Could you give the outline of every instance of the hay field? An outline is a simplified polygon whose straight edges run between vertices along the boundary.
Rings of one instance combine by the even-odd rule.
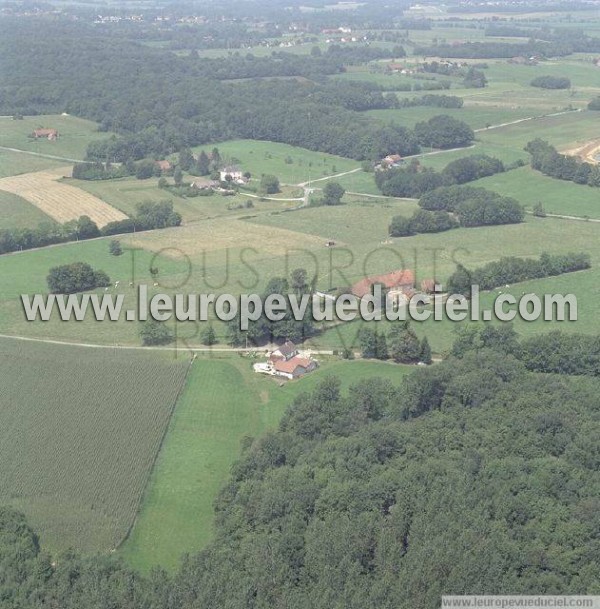
[[[0,190],[8,192],[19,196],[36,206],[44,213],[53,219],[61,223],[76,219],[84,215],[88,216],[101,228],[110,222],[126,219],[126,215],[98,198],[82,190],[61,182],[61,178],[70,176],[71,172],[70,166],[53,169],[7,177],[0,179]]]

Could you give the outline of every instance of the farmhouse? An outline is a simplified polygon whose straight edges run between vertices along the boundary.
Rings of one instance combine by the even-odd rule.
[[[44,138],[50,140],[54,140],[58,139],[59,133],[56,129],[50,128],[38,128],[33,131],[32,135],[35,139]]]
[[[274,350],[270,353],[269,360],[272,362],[283,360],[288,360],[298,355],[298,350],[295,344],[290,341],[286,341],[285,343]]]
[[[155,165],[161,172],[165,173],[171,171],[173,167],[170,161],[166,160],[160,160],[155,162]]]
[[[374,284],[381,284],[384,290],[393,290],[401,292],[414,289],[415,280],[414,273],[410,270],[398,270],[389,273],[365,278],[354,284],[351,289],[351,293],[359,299],[372,293]]]
[[[237,183],[245,183],[245,179],[242,172],[238,167],[234,166],[226,166],[220,170],[219,174],[221,182],[227,181],[231,181]]]
[[[196,179],[191,185],[192,187],[198,190],[208,190],[215,189],[220,187],[220,181],[212,180],[205,178]]]
[[[294,379],[314,370],[317,366],[317,362],[313,360],[309,357],[301,356],[295,344],[291,341],[287,341],[272,351],[266,363],[256,363],[253,367],[255,372],[275,376],[279,376],[290,379]]]

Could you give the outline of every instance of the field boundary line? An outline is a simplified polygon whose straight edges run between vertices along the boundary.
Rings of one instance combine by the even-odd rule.
[[[123,537],[114,547],[113,552],[118,551],[129,538],[137,523],[146,498],[148,488],[158,460],[163,448],[165,441],[170,429],[178,402],[186,387],[190,371],[196,358],[195,356],[190,358],[184,377],[171,406],[168,418],[168,422],[164,429],[155,454],[148,471],[148,475],[144,484],[143,490],[140,494],[134,517],[131,523]]]

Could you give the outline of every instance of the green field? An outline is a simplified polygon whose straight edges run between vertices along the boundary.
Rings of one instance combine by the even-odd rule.
[[[0,178],[5,177],[43,170],[51,168],[64,166],[66,162],[23,153],[9,151],[0,149]]]
[[[50,155],[74,159],[84,159],[87,146],[90,142],[107,138],[111,134],[98,132],[96,124],[91,121],[67,115],[40,115],[38,116],[26,117],[22,120],[13,120],[9,118],[0,118],[0,147],[7,147],[32,152],[43,155]],[[37,128],[53,128],[58,130],[59,138],[53,142],[46,139],[36,139],[28,137]]]
[[[242,438],[261,436],[266,430],[275,428],[285,409],[299,393],[312,390],[317,383],[326,376],[332,374],[340,378],[345,388],[361,379],[376,376],[387,378],[397,384],[412,367],[376,362],[359,361],[349,362],[337,361],[325,362],[320,369],[302,379],[280,385],[276,380],[258,375],[251,371],[252,360],[234,356],[224,359],[195,359],[186,388],[179,402],[146,494],[144,504],[132,533],[120,552],[132,566],[147,571],[157,564],[174,570],[183,552],[196,552],[212,538],[214,501],[239,451]]]
[[[25,228],[32,228],[43,222],[54,223],[52,219],[26,200],[16,195],[0,190],[0,229]]]
[[[536,203],[541,202],[546,212],[556,214],[595,218],[600,218],[600,189],[548,177],[528,167],[524,167],[519,169],[489,177],[475,182],[472,186],[483,187],[507,196],[512,196],[531,209]]]
[[[86,552],[111,551],[120,543],[131,526],[178,394],[184,382],[188,364],[184,359],[177,360],[161,355],[109,349],[87,349],[0,339],[1,378],[2,392],[0,415],[0,499],[2,504],[23,511],[39,533],[44,547],[53,552],[74,548]]]
[[[217,146],[224,162],[239,165],[243,171],[248,171],[258,178],[264,173],[275,174],[282,183],[295,184],[354,169],[359,166],[358,162],[342,157],[308,150],[290,145],[272,142],[251,140],[235,140],[196,147],[194,151],[204,150],[208,153],[213,147]]]
[[[140,180],[133,178],[122,178],[124,179],[91,181],[69,179],[65,182],[91,193],[130,216],[135,215],[137,204],[147,201],[172,201],[175,211],[181,214],[184,223],[220,216],[225,216],[242,213],[246,213],[244,209],[239,209],[251,198],[253,207],[249,211],[259,210],[282,209],[298,203],[272,202],[267,200],[261,201],[242,192],[233,196],[224,196],[218,193],[208,196],[201,196],[186,198],[174,195],[167,190],[158,188],[157,179]],[[274,196],[283,198],[297,196],[295,192],[283,192]],[[193,181],[193,176],[186,176],[186,181]]]

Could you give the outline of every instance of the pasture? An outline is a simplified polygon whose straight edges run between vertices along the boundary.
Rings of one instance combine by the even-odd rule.
[[[212,538],[214,517],[213,504],[233,463],[240,453],[242,440],[249,437],[257,437],[276,427],[285,409],[299,393],[312,390],[319,381],[329,375],[339,376],[345,389],[365,377],[380,376],[398,384],[411,367],[368,361],[324,361],[320,369],[304,378],[281,385],[273,379],[257,375],[251,370],[252,360],[235,356],[217,358],[199,358],[194,361],[186,387],[177,405],[168,433],[146,492],[142,508],[131,535],[119,552],[131,565],[144,571],[159,565],[174,571],[184,551],[192,553],[202,548]]]
[[[285,144],[265,141],[249,140],[234,140],[197,147],[193,149],[197,154],[201,149],[208,153],[216,146],[219,150],[221,157],[225,163],[239,165],[243,171],[249,171],[255,179],[266,173],[276,175],[282,183],[296,184],[351,170],[359,167],[359,163],[353,160],[329,154],[311,151],[306,149]]]
[[[161,355],[109,349],[89,349],[0,339],[1,380],[0,415],[0,502],[25,513],[39,534],[44,547],[54,553],[71,548],[86,552],[108,552],[115,549],[127,533],[135,517],[141,497],[188,368],[188,362]]]
[[[93,141],[105,139],[112,134],[99,132],[94,122],[68,115],[40,115],[26,117],[22,120],[13,120],[9,117],[0,117],[0,147],[8,147],[44,155],[53,155],[67,159],[84,160],[87,146]],[[50,141],[44,138],[35,139],[28,136],[37,128],[51,128],[59,130],[58,140]]]
[[[246,192],[242,191],[235,195],[225,195],[218,193],[209,196],[185,197],[178,196],[158,187],[158,178],[139,180],[135,178],[124,178],[112,180],[101,180],[95,181],[70,179],[62,182],[87,192],[102,200],[111,206],[130,216],[135,215],[137,204],[148,201],[156,202],[169,201],[173,203],[174,210],[181,214],[184,224],[221,216],[229,216],[242,213],[252,213],[256,210],[284,209],[298,204],[298,202],[274,201],[259,198],[252,192],[250,197]],[[272,196],[279,198],[294,198],[300,193],[284,187],[284,192]],[[192,182],[195,177],[186,175],[185,182]],[[246,205],[248,200],[252,200],[252,207],[247,210]]]
[[[24,199],[16,195],[0,190],[0,229],[23,228],[32,228],[43,222],[53,223],[53,220],[36,207]]]
[[[61,161],[44,157],[0,149],[0,178],[50,169],[63,166],[65,161]]]

